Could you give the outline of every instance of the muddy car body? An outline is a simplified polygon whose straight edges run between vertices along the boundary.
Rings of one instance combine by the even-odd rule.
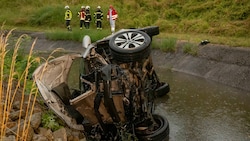
[[[155,98],[163,96],[169,92],[169,88],[168,84],[160,81],[154,69],[151,56],[151,42],[153,36],[159,34],[159,28],[155,26],[136,29],[124,29],[96,42],[92,43],[89,36],[83,37],[83,46],[87,49],[81,54],[70,54],[59,57],[45,63],[37,68],[33,75],[40,92],[46,103],[52,110],[72,128],[84,131],[86,135],[87,139],[96,140],[158,140],[156,141],[168,139],[169,129],[168,122],[166,118],[160,115],[154,114],[155,103],[154,102]],[[80,58],[80,62],[79,85],[78,89],[72,89],[68,84],[69,74],[73,61]]]

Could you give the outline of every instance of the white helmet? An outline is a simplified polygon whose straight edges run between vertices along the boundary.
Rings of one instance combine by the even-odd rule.
[[[86,6],[86,9],[90,9],[90,6]]]
[[[96,7],[99,9],[102,7],[98,6]]]
[[[81,9],[85,8],[85,6],[81,6]]]
[[[66,4],[65,9],[69,9],[69,6],[67,5]]]

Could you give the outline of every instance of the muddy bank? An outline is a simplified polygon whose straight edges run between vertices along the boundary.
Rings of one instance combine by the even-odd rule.
[[[250,92],[250,48],[236,47],[231,47],[224,45],[208,44],[203,46],[199,46],[198,55],[194,56],[183,53],[182,48],[186,42],[177,42],[177,51],[173,53],[168,53],[162,52],[158,50],[152,50],[152,55],[154,64],[160,67],[164,67],[172,70],[181,72],[201,77],[218,82],[234,87],[242,89]],[[78,42],[68,41],[51,41],[46,39],[43,33],[35,33],[31,32],[26,34],[30,35],[33,40],[36,36],[38,39],[35,45],[34,50],[37,52],[49,52],[57,48],[62,48],[69,52],[78,52],[80,53],[84,51],[82,44]],[[15,32],[16,35],[23,33],[22,31],[21,33]],[[29,48],[29,45],[25,46]]]

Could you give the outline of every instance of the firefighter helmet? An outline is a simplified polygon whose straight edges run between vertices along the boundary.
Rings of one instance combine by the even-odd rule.
[[[65,9],[69,9],[69,6],[67,5],[66,4]]]

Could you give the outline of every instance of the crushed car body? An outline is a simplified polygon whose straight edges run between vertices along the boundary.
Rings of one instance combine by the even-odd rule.
[[[53,110],[55,114],[63,120],[69,126],[77,130],[81,130],[85,133],[87,140],[129,140],[153,140],[158,141],[167,139],[169,134],[169,127],[167,119],[160,115],[154,113],[155,106],[154,99],[165,95],[170,91],[169,84],[160,81],[153,66],[151,55],[151,47],[152,37],[159,34],[159,27],[154,26],[135,29],[123,29],[105,38],[92,43],[89,36],[83,37],[83,46],[87,49],[81,54],[68,54],[48,61],[37,68],[34,73],[33,77],[44,100],[48,107]],[[80,59],[80,72],[78,77],[79,83],[78,89],[72,89],[68,84],[69,72],[72,68],[72,64],[76,59]]]

